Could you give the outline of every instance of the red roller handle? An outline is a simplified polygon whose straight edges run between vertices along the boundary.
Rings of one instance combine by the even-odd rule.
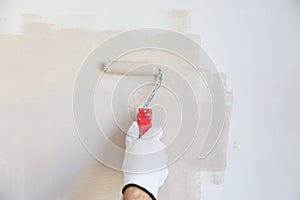
[[[142,137],[152,126],[152,109],[150,108],[139,108],[138,111],[138,116],[137,114],[139,129],[139,137]]]

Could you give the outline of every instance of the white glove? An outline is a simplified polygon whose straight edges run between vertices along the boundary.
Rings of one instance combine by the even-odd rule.
[[[159,127],[153,127],[148,130],[140,139],[139,137],[139,128],[137,122],[133,122],[127,133],[126,140],[126,150],[124,159],[123,163],[124,181],[123,194],[127,187],[132,186],[136,186],[148,193],[153,199],[156,199],[159,187],[164,184],[165,180],[168,176],[167,161],[167,156],[165,148],[165,144],[159,141],[163,134],[163,130]]]

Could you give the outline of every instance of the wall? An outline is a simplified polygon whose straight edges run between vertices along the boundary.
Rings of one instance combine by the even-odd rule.
[[[146,2],[136,1],[129,4],[110,1],[84,3],[80,1],[61,1],[59,5],[54,2],[45,4],[39,1],[26,1],[21,4],[16,1],[1,1],[1,33],[21,33],[22,13],[34,13],[30,21],[51,22],[61,27],[75,28],[76,27],[106,29],[126,29],[144,27],[176,28],[181,31],[190,32],[201,36],[201,43],[220,70],[227,74],[230,86],[235,96],[229,142],[228,159],[225,174],[200,172],[198,180],[201,184],[197,196],[203,199],[283,199],[299,199],[298,181],[295,177],[299,176],[299,129],[296,122],[299,111],[297,104],[299,96],[299,86],[296,82],[299,63],[297,55],[299,51],[299,3],[295,1],[253,1],[249,2],[235,1],[226,2],[213,0],[208,2],[200,1],[186,1]],[[77,165],[76,158],[85,158],[86,153],[73,133],[73,128],[70,116],[64,116],[58,111],[42,124],[35,124],[34,121],[44,117],[40,113],[50,112],[51,106],[45,108],[40,98],[52,97],[51,105],[72,111],[67,102],[55,101],[55,96],[71,94],[56,93],[61,86],[53,82],[54,78],[65,82],[66,91],[72,87],[72,81],[81,58],[70,59],[74,64],[72,69],[57,68],[55,73],[47,68],[42,69],[32,60],[32,66],[36,66],[36,75],[18,65],[9,68],[1,65],[2,89],[7,92],[5,98],[1,100],[3,110],[1,132],[5,138],[1,143],[2,169],[5,173],[1,180],[1,186],[6,193],[0,194],[17,199],[32,195],[29,191],[40,190],[36,194],[36,198],[45,194],[53,194],[62,199],[68,199],[73,191],[68,192],[60,183],[78,184],[73,187],[80,194],[89,195],[92,200],[100,190],[107,197],[111,197],[111,188],[120,188],[120,183],[112,181],[103,168],[92,167],[94,161],[87,158],[80,160],[81,166]],[[168,13],[174,9],[192,10],[191,26],[178,26],[178,22],[174,21],[174,13]],[[86,167],[91,173],[82,177],[77,183],[73,177],[81,167]],[[30,51],[30,49],[16,51],[11,45],[11,49],[3,49],[11,55]],[[44,166],[36,170],[29,164],[37,158]],[[79,167],[66,173],[64,169],[65,165]],[[50,185],[47,185],[41,175],[49,174],[49,170],[53,172],[51,176],[46,176]],[[72,156],[66,153],[65,148],[77,149]],[[33,141],[38,139],[38,145],[33,146],[23,141]],[[52,152],[51,159],[43,157],[43,152]],[[10,45],[10,36],[5,36],[6,47]],[[10,165],[23,167],[12,170]],[[28,181],[36,184],[23,186]],[[47,77],[40,80],[40,73]],[[31,113],[32,118],[28,118],[27,113]],[[49,87],[46,93],[44,87]],[[59,160],[54,159],[59,154]],[[188,14],[184,19],[189,20]],[[27,135],[28,131],[34,134]],[[20,148],[25,145],[26,149]],[[66,59],[60,58],[62,62]],[[11,95],[12,90],[15,96]]]

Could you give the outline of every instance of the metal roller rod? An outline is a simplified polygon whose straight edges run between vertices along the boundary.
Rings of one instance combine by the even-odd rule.
[[[146,101],[143,107],[145,109],[147,108],[155,95],[160,87],[162,82],[162,71],[163,70],[159,69],[159,76],[158,81],[155,87]]]

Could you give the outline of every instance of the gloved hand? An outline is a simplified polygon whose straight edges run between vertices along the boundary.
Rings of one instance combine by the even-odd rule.
[[[159,127],[153,127],[148,130],[140,139],[139,136],[139,128],[137,122],[133,122],[127,133],[126,140],[126,150],[124,159],[123,163],[124,181],[123,193],[130,186],[134,186],[138,187],[148,193],[152,198],[156,200],[159,187],[163,185],[168,175],[167,162],[167,157],[165,148],[165,144],[159,141],[163,134],[163,130]]]

